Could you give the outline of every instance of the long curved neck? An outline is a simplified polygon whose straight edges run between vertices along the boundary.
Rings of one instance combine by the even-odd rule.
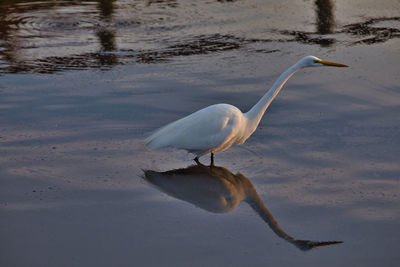
[[[263,115],[268,107],[278,94],[283,86],[292,75],[302,67],[297,63],[291,67],[281,74],[270,89],[267,92],[245,115],[250,123],[249,127],[255,129],[258,125]]]

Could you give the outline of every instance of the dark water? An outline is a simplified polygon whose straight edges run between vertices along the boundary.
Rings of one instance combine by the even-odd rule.
[[[1,23],[0,34],[0,71],[4,73],[52,73],[57,71],[96,68],[106,69],[116,65],[139,63],[159,63],[169,61],[176,57],[207,54],[239,49],[252,50],[252,45],[267,43],[293,43],[315,44],[324,47],[382,43],[400,36],[399,22],[400,16],[396,10],[392,11],[393,16],[377,14],[373,17],[359,18],[357,22],[343,21],[336,23],[335,12],[335,2],[327,0],[315,1],[300,1],[277,4],[258,2],[252,4],[245,1],[211,1],[207,2],[189,1],[26,1],[5,1],[1,3],[0,19]],[[286,12],[294,19],[281,24],[275,17],[284,16]],[[281,6],[288,7],[286,11],[271,17],[270,12]],[[256,50],[252,52],[277,53],[279,49]],[[309,9],[303,14],[294,14],[297,8]],[[247,32],[246,25],[258,26],[253,30]],[[398,6],[392,1],[393,9]],[[340,1],[337,5],[346,5]]]
[[[397,266],[399,261],[400,177],[400,3],[396,0],[374,1],[370,0],[346,1],[314,0],[280,1],[19,1],[1,0],[0,8],[0,266],[341,266]],[[156,128],[201,108],[216,103],[231,103],[245,112],[263,95],[279,74],[302,57],[309,54],[351,66],[347,69],[315,68],[296,73],[269,108],[256,132],[246,143],[216,154],[216,168],[192,167],[193,156],[182,151],[148,151],[143,144],[143,139]],[[200,159],[208,164],[208,156]]]

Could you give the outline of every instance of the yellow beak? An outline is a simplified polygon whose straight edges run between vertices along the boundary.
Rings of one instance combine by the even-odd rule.
[[[341,67],[348,67],[348,66],[343,64],[327,61],[323,60],[319,60],[318,63],[320,63],[326,66]]]

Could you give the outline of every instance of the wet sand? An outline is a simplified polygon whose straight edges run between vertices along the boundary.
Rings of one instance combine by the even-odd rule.
[[[210,2],[206,3],[180,1],[134,2],[127,1],[67,2],[56,6],[51,2],[6,1],[0,8],[0,266],[9,266],[357,266],[395,266],[399,261],[400,159],[400,38],[399,3],[395,1],[357,1],[350,4],[345,1],[284,1],[266,5],[263,1]],[[230,103],[245,111],[255,104],[281,73],[303,56],[308,54],[349,65],[347,69],[325,68],[308,69],[295,74],[269,108],[253,136],[244,144],[216,154],[216,165],[224,168],[222,178],[215,174],[197,184],[193,174],[181,188],[178,183],[164,187],[148,182],[143,169],[161,173],[191,166],[193,156],[182,151],[148,151],[142,140],[158,127],[206,106],[217,103]],[[270,223],[246,199],[243,188],[253,188],[281,230]],[[339,241],[343,243],[315,248],[305,252],[283,235],[282,230],[294,240]],[[205,188],[188,194],[193,187]],[[200,159],[208,165],[208,156]]]

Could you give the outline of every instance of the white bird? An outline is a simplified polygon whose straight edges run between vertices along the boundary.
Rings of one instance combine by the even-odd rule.
[[[159,129],[151,135],[144,141],[149,149],[158,149],[170,147],[185,150],[196,155],[194,160],[199,164],[199,157],[211,153],[211,166],[214,162],[214,153],[226,150],[234,144],[241,144],[245,142],[256,129],[263,115],[270,104],[281,90],[283,86],[292,75],[299,70],[308,67],[330,66],[339,67],[349,67],[342,64],[326,61],[313,56],[306,56],[300,60],[280,75],[273,85],[259,101],[247,112],[243,113],[235,106],[228,104],[217,104],[209,106],[171,123]]]

